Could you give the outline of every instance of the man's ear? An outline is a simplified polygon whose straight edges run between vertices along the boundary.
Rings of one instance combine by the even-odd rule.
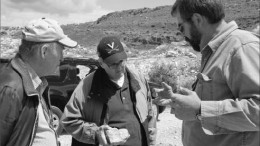
[[[192,17],[191,18],[193,22],[194,25],[198,28],[202,28],[204,24],[204,20],[205,20],[203,16],[197,13],[194,13]]]
[[[42,45],[40,49],[40,53],[42,58],[45,58],[48,52],[49,46],[49,44],[45,44],[43,45]]]

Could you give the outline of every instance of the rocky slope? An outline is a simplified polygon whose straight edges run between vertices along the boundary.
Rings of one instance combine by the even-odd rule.
[[[67,34],[72,38],[78,41],[80,45],[79,49],[80,48],[84,49],[84,55],[95,54],[96,45],[102,37],[108,35],[114,35],[119,37],[126,45],[132,52],[138,52],[141,50],[146,50],[153,49],[162,44],[174,42],[178,42],[183,39],[177,31],[177,23],[176,18],[173,18],[170,14],[171,6],[162,6],[151,9],[152,8],[147,8],[128,10],[116,12],[113,12],[103,16],[96,21],[92,22],[88,22],[80,24],[71,24],[62,26],[66,34]],[[255,28],[260,21],[259,15],[260,9],[259,0],[226,0],[222,2],[224,2],[226,14],[226,20],[228,21],[235,20],[241,28],[248,30]],[[15,28],[1,27],[1,38],[7,35],[11,35],[11,38],[19,38],[21,34],[19,30],[22,30],[19,28]]]

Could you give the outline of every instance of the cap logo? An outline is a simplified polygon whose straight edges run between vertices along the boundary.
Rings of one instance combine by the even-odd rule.
[[[115,47],[114,49],[114,42],[111,43],[113,44],[107,44],[111,49],[112,50],[108,51],[109,55],[112,51],[119,51],[118,47]]]

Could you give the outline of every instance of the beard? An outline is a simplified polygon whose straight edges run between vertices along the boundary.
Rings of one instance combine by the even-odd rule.
[[[195,51],[200,52],[200,45],[199,47],[201,39],[202,36],[200,32],[199,32],[194,24],[192,24],[190,28],[190,30],[191,38],[189,38],[185,36],[185,40],[190,44]]]

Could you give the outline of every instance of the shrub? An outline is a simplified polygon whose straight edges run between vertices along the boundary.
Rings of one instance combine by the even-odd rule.
[[[148,75],[150,79],[150,81],[157,83],[165,82],[165,83],[169,84],[172,88],[172,89],[176,90],[177,89],[178,81],[179,81],[178,76],[178,72],[176,66],[177,65],[172,64],[168,64],[164,63],[160,64],[159,63],[155,63],[152,67]]]
[[[160,84],[162,82],[164,82],[171,86],[173,90],[173,92],[177,92],[179,86],[191,89],[191,85],[192,85],[196,78],[196,75],[199,69],[199,61],[189,60],[187,61],[171,62],[167,63],[163,62],[157,62],[152,66],[150,71],[148,74],[149,79],[152,83],[153,82]]]

